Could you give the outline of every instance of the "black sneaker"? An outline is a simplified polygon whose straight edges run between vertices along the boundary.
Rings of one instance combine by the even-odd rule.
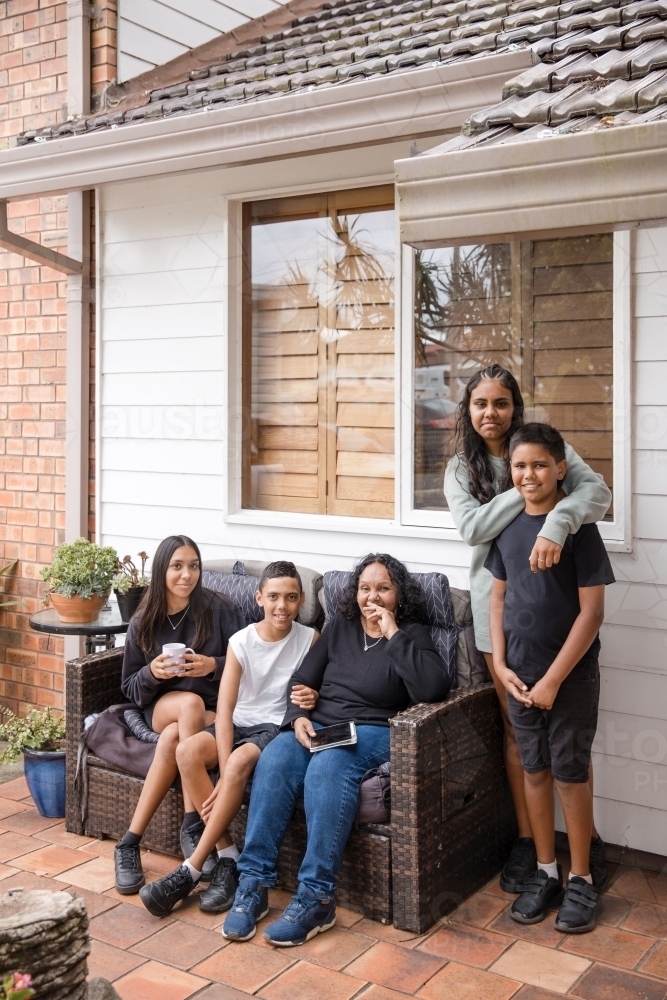
[[[605,844],[599,836],[595,839],[591,839],[591,844],[589,856],[589,867],[590,873],[593,879],[593,885],[597,892],[601,893],[606,889],[609,880],[605,862]]]
[[[513,843],[510,855],[502,870],[499,883],[502,890],[512,893],[521,893],[523,881],[533,875],[536,870],[537,864],[535,845],[532,838],[518,838]]]
[[[202,911],[217,913],[223,912],[230,908],[233,902],[238,885],[238,875],[236,863],[231,857],[217,858],[217,864],[210,885],[199,897],[199,906]]]
[[[180,846],[185,860],[191,857],[198,845],[205,828],[204,823],[200,820],[193,826],[186,828],[181,828],[180,835]],[[201,882],[210,882],[213,876],[217,863],[217,852],[212,851],[207,858],[202,869]]]
[[[601,896],[594,886],[590,884],[582,877],[574,876],[567,883],[564,899],[560,908],[554,925],[556,930],[566,933],[578,934],[590,932],[594,929],[597,917],[601,909]]]
[[[511,906],[510,915],[513,920],[523,924],[534,924],[543,920],[550,906],[557,905],[563,900],[562,871],[558,865],[558,878],[550,878],[544,870],[539,869],[529,878],[524,881],[521,893]]]
[[[151,914],[158,917],[168,916],[176,903],[189,895],[195,886],[190,870],[185,866],[180,866],[169,874],[145,886],[140,892],[141,901]]]
[[[122,845],[118,843],[114,851],[115,873],[115,888],[121,894],[136,894],[145,883],[145,879],[142,867],[139,845]]]

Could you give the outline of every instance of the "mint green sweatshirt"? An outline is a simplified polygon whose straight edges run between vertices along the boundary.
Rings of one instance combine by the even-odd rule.
[[[456,527],[462,539],[473,548],[470,569],[470,590],[476,644],[480,651],[490,653],[489,607],[493,577],[484,567],[484,562],[492,541],[525,507],[524,499],[515,488],[498,494],[488,504],[482,504],[469,494],[467,468],[461,454],[452,457],[446,468],[444,480],[444,492]],[[594,523],[603,518],[611,503],[611,493],[600,474],[595,473],[566,443],[567,474],[563,482],[563,489],[568,495],[548,514],[544,525],[539,534],[562,546],[569,533],[576,533],[583,523]],[[497,491],[506,466],[504,459],[489,456],[494,472],[494,483]]]

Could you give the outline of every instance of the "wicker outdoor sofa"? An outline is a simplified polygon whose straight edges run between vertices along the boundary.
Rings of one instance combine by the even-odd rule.
[[[337,897],[339,902],[362,911],[367,917],[420,934],[498,873],[515,833],[513,809],[504,770],[502,750],[502,722],[493,685],[486,683],[473,687],[455,689],[444,703],[415,705],[391,720],[391,818],[389,824],[356,826],[346,848]],[[143,781],[89,753],[84,759],[85,776],[76,771],[85,717],[126,700],[121,691],[122,648],[86,656],[66,664],[67,772],[67,830],[89,836],[119,838],[127,830]],[[147,848],[179,856],[179,832],[183,811],[182,794],[172,787],[149,826],[142,843]],[[292,891],[305,844],[305,817],[297,807],[279,858],[279,885]],[[233,823],[237,842],[242,844],[246,813],[245,805]]]

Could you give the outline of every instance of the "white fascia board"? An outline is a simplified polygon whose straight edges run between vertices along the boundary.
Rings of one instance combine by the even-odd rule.
[[[309,92],[302,91],[197,113],[146,122],[13,148],[0,154],[0,199],[14,199],[55,192],[91,188],[107,183],[213,167],[236,165],[393,141],[398,138],[441,134],[459,128],[472,112],[498,102],[504,82],[531,64],[530,50],[520,50],[407,72],[374,77]]]
[[[402,241],[419,249],[437,246],[505,241],[521,234],[523,238],[538,238],[559,231],[571,234],[662,224],[667,217],[667,120],[540,139],[478,146],[467,150],[426,154],[407,160],[396,161],[397,193]]]

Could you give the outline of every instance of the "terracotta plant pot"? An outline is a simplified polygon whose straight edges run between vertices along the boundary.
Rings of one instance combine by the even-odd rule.
[[[100,596],[94,596],[90,598],[72,597],[51,593],[50,600],[60,619],[64,623],[87,623],[95,621],[107,599],[106,595]]]

